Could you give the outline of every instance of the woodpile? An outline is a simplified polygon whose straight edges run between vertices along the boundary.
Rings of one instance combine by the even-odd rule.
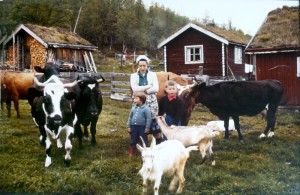
[[[30,53],[30,60],[31,62],[30,67],[32,68],[35,66],[39,66],[44,67],[46,60],[46,48],[35,39],[30,36],[27,36],[25,42],[25,47],[27,47],[29,49]],[[9,46],[7,53],[7,60],[5,63],[7,64],[13,69],[17,67],[19,62],[21,58],[19,51],[18,53],[18,48],[20,48],[20,46],[18,46],[18,42],[15,42],[14,45]],[[14,49],[14,53],[13,51]]]
[[[9,65],[12,70],[15,66],[16,64],[16,58],[17,60],[16,56],[17,52],[17,48],[12,46],[12,45],[8,48],[7,55],[7,61],[5,63]],[[14,48],[15,52],[13,52],[13,48]],[[13,60],[14,58],[15,60],[15,61]],[[15,55],[15,59],[14,57]],[[15,45],[16,47],[16,44]]]
[[[30,48],[31,62],[31,67],[38,66],[44,67],[46,61],[46,57],[47,51],[46,53],[46,48],[35,39],[29,36],[27,36],[26,39],[26,46]]]

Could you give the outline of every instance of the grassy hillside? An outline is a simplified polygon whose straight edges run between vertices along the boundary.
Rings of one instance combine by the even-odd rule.
[[[6,110],[0,112],[0,194],[10,193],[17,194],[141,194],[142,188],[142,179],[137,173],[143,163],[139,155],[131,159],[128,158],[129,135],[126,130],[126,122],[131,103],[112,100],[105,98],[103,111],[100,116],[97,128],[97,146],[92,146],[85,141],[82,149],[78,149],[78,141],[74,139],[71,165],[67,168],[63,162],[64,149],[56,149],[55,141],[53,144],[53,164],[48,168],[44,168],[45,154],[45,149],[38,141],[39,133],[30,116],[30,107],[26,101],[21,101],[21,119],[16,119],[16,113],[12,111],[12,118],[7,118]],[[214,139],[214,150],[216,162],[216,166],[212,167],[209,160],[200,166],[200,156],[198,152],[192,152],[190,158],[187,162],[185,173],[186,184],[182,194],[299,194],[300,190],[300,115],[298,111],[292,110],[279,110],[277,117],[276,138],[258,140],[258,136],[262,133],[266,123],[259,116],[253,117],[241,117],[241,127],[243,131],[245,142],[241,144],[238,140],[237,133],[233,132],[228,140],[223,140],[221,135]],[[207,109],[197,105],[192,115],[190,125],[206,124],[207,121],[218,119],[209,113]],[[174,194],[167,191],[171,178],[163,177],[160,192],[162,194]],[[148,188],[149,194],[153,194],[153,183]]]

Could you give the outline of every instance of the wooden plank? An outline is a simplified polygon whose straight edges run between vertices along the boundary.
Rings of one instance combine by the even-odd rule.
[[[92,53],[90,52],[92,51],[89,51],[90,57],[92,64],[93,70],[94,68],[94,72],[98,72],[97,71],[93,57]]]
[[[111,88],[111,84],[102,84],[102,83],[98,85],[102,88],[109,88],[110,89]]]
[[[111,91],[113,93],[122,93],[131,94],[131,90],[130,89],[116,88],[112,88]]]
[[[114,85],[128,86],[130,86],[130,82],[122,81],[111,81],[111,84]]]
[[[119,77],[130,77],[131,74],[125,73],[111,73],[112,76]]]
[[[127,96],[123,96],[112,94],[110,96],[111,99],[125,101],[132,101],[132,98]]]
[[[93,67],[92,69],[91,63],[89,59],[89,57],[86,51],[84,51],[84,57],[87,62],[87,64],[90,70],[93,71]]]
[[[101,90],[102,96],[109,97],[110,97],[111,93],[109,92],[102,92]]]

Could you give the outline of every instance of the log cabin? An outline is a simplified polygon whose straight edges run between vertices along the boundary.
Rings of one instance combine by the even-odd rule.
[[[58,65],[62,71],[91,72],[96,72],[96,69],[93,57],[92,52],[97,50],[97,47],[93,45],[88,41],[81,37],[77,34],[68,30],[56,27],[48,27],[31,24],[20,24],[2,43],[2,53],[1,51],[2,64],[6,64],[11,70],[20,71],[33,70],[35,66],[39,66],[43,68],[46,63],[51,62]]]

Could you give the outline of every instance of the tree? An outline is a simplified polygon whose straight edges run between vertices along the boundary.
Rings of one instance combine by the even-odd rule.
[[[117,22],[117,37],[119,42],[124,44],[123,45],[123,50],[124,50],[128,47],[130,47],[134,49],[138,48],[142,49],[146,47],[148,39],[147,28],[149,21],[147,15],[147,13],[141,0],[137,0],[137,3],[133,0],[124,0],[122,6],[122,10],[118,13]]]
[[[176,15],[174,12],[169,9],[165,9],[164,7],[160,7],[156,3],[149,8],[148,15],[150,19],[150,24],[148,29],[149,35],[149,45],[150,49],[156,49],[159,42],[160,41],[161,41],[172,34],[175,30],[183,26],[189,22],[188,18]]]
[[[51,1],[43,0],[33,0],[29,1],[17,1],[13,5],[11,11],[11,17],[14,22],[18,24],[23,23],[30,23],[37,24],[45,26],[54,26],[67,28],[71,28],[71,22],[70,18],[72,11],[70,7],[70,0],[55,0]]]

